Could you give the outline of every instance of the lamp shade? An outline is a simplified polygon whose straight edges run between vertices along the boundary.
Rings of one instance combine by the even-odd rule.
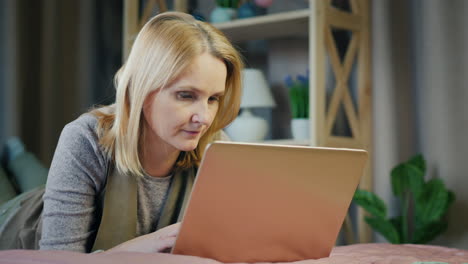
[[[268,124],[266,120],[260,117],[253,115],[249,108],[274,107],[275,105],[269,86],[261,70],[248,68],[243,70],[242,75],[242,79],[243,91],[241,101],[241,108],[243,108],[241,113],[225,130],[234,141],[241,141],[254,142],[263,140],[268,131]]]
[[[271,91],[265,78],[263,74],[260,70],[248,68],[243,70],[242,75],[242,79],[243,91],[241,101],[241,108],[267,107],[274,107],[275,103],[272,96]]]

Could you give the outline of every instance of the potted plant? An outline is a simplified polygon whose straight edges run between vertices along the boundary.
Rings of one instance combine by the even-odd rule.
[[[291,125],[291,130],[293,138],[299,140],[304,140],[309,139],[310,132],[309,113],[309,78],[308,74],[306,75],[297,75],[296,79],[293,79],[289,74],[285,79],[286,86],[288,87],[290,106],[292,116]]]
[[[211,12],[210,17],[211,22],[213,23],[217,23],[226,22],[231,20],[235,18],[236,14],[236,10],[239,4],[239,0],[216,0],[216,5],[215,9]]]
[[[424,244],[429,242],[447,229],[448,223],[446,215],[449,208],[455,199],[455,194],[446,188],[442,180],[437,178],[425,181],[426,168],[425,161],[422,155],[417,155],[407,161],[400,164],[391,170],[391,182],[393,194],[397,197],[400,203],[399,209],[400,214],[390,219],[387,215],[387,208],[385,204],[378,196],[371,192],[363,190],[357,190],[352,200],[370,214],[364,219],[373,229],[382,235],[391,243],[398,244],[409,243]]]

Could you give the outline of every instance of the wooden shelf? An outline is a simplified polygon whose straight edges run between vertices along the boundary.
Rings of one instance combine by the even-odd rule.
[[[279,139],[255,141],[232,140],[228,139],[227,141],[233,142],[244,143],[263,144],[280,145],[299,146],[311,146],[310,141],[311,140],[305,140],[285,139]]]
[[[225,33],[231,42],[237,43],[250,40],[285,37],[298,36],[307,36],[308,34],[309,17],[310,13],[309,9],[303,9],[301,10],[291,11],[243,19],[239,19],[222,23],[214,23],[213,25]]]
[[[283,145],[287,145],[304,146],[309,146],[310,144],[310,140],[303,140],[285,139],[276,139],[274,140],[267,140],[260,142],[263,143],[270,144]]]

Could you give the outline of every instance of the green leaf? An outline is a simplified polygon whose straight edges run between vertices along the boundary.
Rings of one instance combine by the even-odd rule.
[[[376,195],[373,193],[365,190],[361,190],[357,189],[355,193],[353,199],[353,201],[357,203],[359,205],[365,210],[372,215],[376,217],[384,218],[386,217],[387,209],[384,202]]]
[[[238,6],[238,0],[216,0],[217,5],[221,7],[232,8],[237,8]]]
[[[402,217],[400,216],[395,217],[390,219],[391,224],[395,227],[396,231],[398,232],[400,237],[401,237],[402,231]]]
[[[417,167],[410,164],[407,164],[407,168],[409,180],[408,179],[409,188],[414,197],[418,197],[422,191],[424,187],[424,175],[425,175],[424,171],[423,171]]]
[[[407,160],[407,164],[410,164],[417,167],[418,168],[425,174],[426,170],[426,163],[424,157],[421,155],[423,154],[419,154],[414,156],[408,161]]]
[[[293,118],[309,118],[309,105],[308,86],[303,84],[300,81],[296,80],[290,84],[289,89],[289,95],[291,111]]]
[[[291,113],[293,118],[297,118],[299,114],[298,107],[298,101],[297,90],[295,86],[294,86],[289,89],[289,93],[291,109]]]
[[[402,198],[404,192],[407,188],[407,179],[405,171],[405,164],[399,164],[401,165],[397,165],[393,170],[392,168],[391,174],[392,190],[395,196]]]
[[[416,198],[422,191],[424,184],[424,172],[417,167],[413,165],[406,163],[402,163],[394,168],[391,173],[392,188],[394,195],[398,197],[403,200],[404,198],[404,193],[408,191],[414,194]]]
[[[447,212],[450,207],[454,202],[456,198],[455,194],[446,188],[442,180],[438,179],[433,179],[425,183],[424,178],[426,170],[426,163],[422,155],[419,154],[413,157],[406,162],[399,164],[392,170],[391,175],[392,189],[394,194],[401,199],[402,205],[401,215],[388,220],[386,218],[386,206],[380,198],[372,193],[361,190],[357,190],[353,198],[356,203],[372,215],[364,220],[376,231],[383,235],[390,243],[428,243],[447,229],[448,223],[446,218]]]
[[[448,191],[448,199],[445,210],[443,211],[447,212],[449,208],[453,203],[455,201],[456,197],[455,193],[449,190]]]
[[[301,116],[304,118],[308,117],[307,116],[308,104],[307,87],[303,86],[301,86],[301,101],[302,111]]]
[[[365,220],[374,230],[378,232],[383,236],[391,243],[395,244],[399,244],[400,243],[400,239],[399,235],[397,231],[390,221],[387,220],[383,218],[375,217],[366,217]]]
[[[416,200],[416,220],[417,224],[423,224],[423,225],[439,220],[446,212],[450,199],[454,199],[454,197],[450,198],[449,190],[447,191],[444,184],[441,179],[434,178],[425,184],[423,191],[420,196]]]
[[[442,233],[445,232],[448,227],[448,222],[445,220],[440,220],[424,225],[422,225],[416,226],[414,234],[414,238],[412,243],[419,244],[425,244],[431,241],[436,237]]]
[[[305,95],[304,99],[305,103],[305,111],[306,109],[305,113],[304,118],[309,118],[309,87],[307,86],[304,87]]]

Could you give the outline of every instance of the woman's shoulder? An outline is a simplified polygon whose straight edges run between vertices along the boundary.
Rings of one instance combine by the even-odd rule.
[[[113,106],[106,106],[104,107],[98,108],[86,113],[82,114],[76,119],[69,123],[65,126],[64,131],[69,132],[76,134],[90,134],[97,137],[98,114],[99,113],[108,114],[113,111]]]
[[[97,130],[99,118],[99,113],[109,113],[111,110],[109,106],[107,106],[83,114],[76,119],[66,125],[62,131],[59,142],[60,143],[68,148],[74,149],[77,151],[90,152],[94,152],[98,156],[104,160],[104,164],[108,162],[108,158],[104,151],[100,145],[99,140],[98,130]]]
[[[66,128],[70,127],[76,129],[91,130],[89,131],[95,130],[98,121],[97,117],[93,114],[88,112],[83,114],[76,119],[72,121],[65,126]]]
[[[85,113],[66,125],[63,129],[60,136],[51,166],[51,170],[49,172],[49,176],[56,174],[59,175],[58,179],[63,178],[62,172],[65,171],[72,176],[70,181],[82,180],[96,186],[96,190],[100,190],[103,186],[108,168],[110,159],[100,145],[98,135],[96,131],[98,121],[98,117],[91,113]]]

